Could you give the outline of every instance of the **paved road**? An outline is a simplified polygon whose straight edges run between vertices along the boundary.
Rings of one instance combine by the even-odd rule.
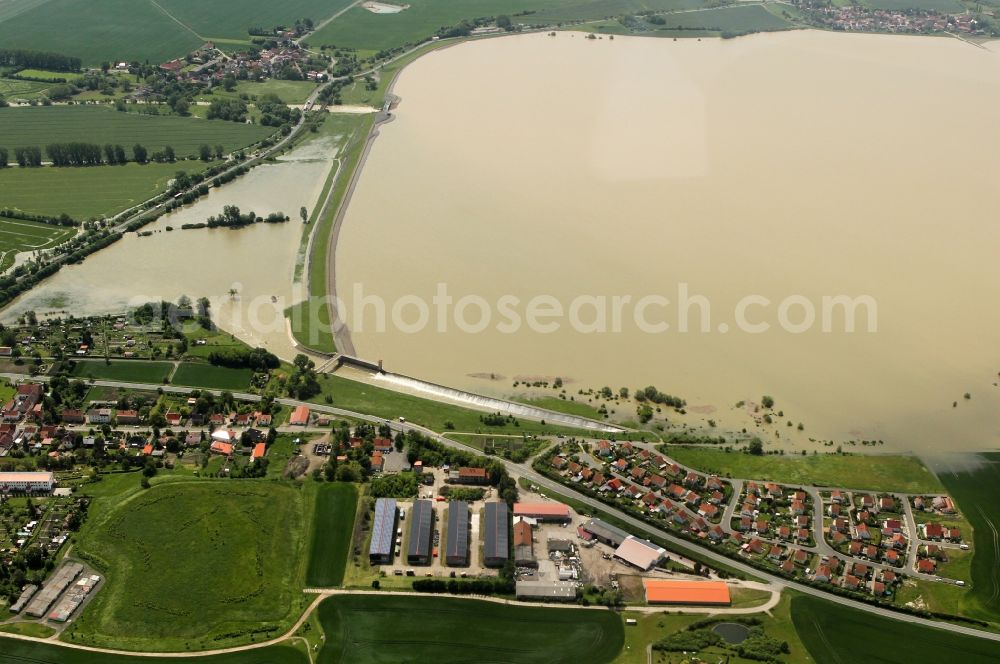
[[[1000,633],[989,632],[960,624],[939,622],[826,592],[817,588],[768,573],[717,552],[710,548],[694,545],[661,528],[655,527],[630,515],[541,475],[528,466],[498,458],[512,476],[525,478],[537,485],[553,492],[566,495],[597,510],[611,514],[632,528],[634,532],[653,535],[669,543],[673,548],[690,552],[716,563],[765,580],[771,588],[778,590],[787,588],[841,605],[883,617],[964,635],[986,639],[1000,643]],[[401,423],[370,415],[326,405],[282,398],[275,400],[280,404],[295,407],[303,405],[314,411],[377,423],[388,423],[393,430],[419,432],[447,446],[481,455],[479,450],[445,437],[425,427],[409,423]],[[92,384],[103,386],[150,390],[162,389],[166,392],[187,394],[193,389],[168,385],[96,380]],[[235,398],[252,402],[261,400],[261,396],[244,393],[234,393]],[[24,381],[25,375],[0,373],[0,377]],[[222,390],[202,390],[220,395]],[[46,382],[46,376],[37,378]]]

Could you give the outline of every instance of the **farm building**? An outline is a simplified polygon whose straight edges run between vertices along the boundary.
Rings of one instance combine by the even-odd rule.
[[[460,566],[467,566],[469,562],[469,504],[463,501],[450,501],[448,505],[448,523],[445,561],[447,565]]]
[[[561,503],[555,502],[531,503],[514,503],[514,517],[526,517],[535,519],[539,521],[566,522],[570,521],[570,511],[569,507]]]
[[[632,536],[628,536],[615,551],[614,556],[620,560],[643,571],[648,571],[663,559],[666,554],[666,550],[646,540]]]
[[[647,604],[723,605],[727,605],[731,603],[729,588],[726,583],[718,581],[687,581],[656,579],[645,578],[643,582],[645,590]]]
[[[47,492],[52,490],[56,484],[53,472],[1,472],[0,477],[0,493],[21,492]]]
[[[431,560],[432,532],[434,519],[432,502],[428,500],[416,500],[410,512],[409,539],[407,550],[407,561],[411,564],[430,564]]]
[[[532,528],[529,522],[522,520],[515,522],[513,528],[514,554],[515,564],[520,567],[537,567],[538,564],[535,558],[533,550],[533,545]]]
[[[515,591],[517,599],[553,601],[576,601],[576,584],[568,581],[517,581]]]
[[[503,502],[490,502],[485,504],[485,524],[483,553],[485,567],[502,567],[509,558],[509,512],[507,504]]]
[[[73,582],[83,570],[83,566],[78,563],[66,563],[56,571],[42,589],[31,600],[24,611],[35,618],[44,616],[52,604],[69,584]]]
[[[461,467],[457,470],[454,470],[449,473],[449,481],[455,483],[473,485],[484,485],[489,483],[489,476],[486,469],[473,467]]]
[[[309,424],[310,412],[307,406],[302,405],[297,407],[296,407],[291,416],[290,415],[289,425],[294,426],[305,426]]]
[[[389,498],[377,498],[375,506],[375,514],[373,524],[369,555],[371,564],[391,564],[393,560],[393,543],[396,526],[396,500]]]
[[[619,546],[632,535],[597,518],[588,520],[582,527],[582,529],[601,542],[615,547]]]
[[[28,602],[37,591],[38,590],[38,586],[29,583],[24,589],[16,601],[10,605],[10,613],[19,613],[26,606]]]

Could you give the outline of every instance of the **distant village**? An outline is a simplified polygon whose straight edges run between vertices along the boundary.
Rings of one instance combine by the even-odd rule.
[[[826,29],[855,32],[869,32],[911,34],[953,33],[971,36],[986,36],[992,33],[992,27],[985,18],[978,18],[968,13],[952,15],[936,11],[913,9],[874,9],[860,5],[836,6],[816,0],[799,0],[798,6],[805,11],[810,23]]]

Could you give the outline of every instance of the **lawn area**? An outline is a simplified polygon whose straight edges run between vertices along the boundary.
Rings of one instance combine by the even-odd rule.
[[[162,383],[172,370],[174,365],[170,362],[162,362],[138,360],[121,360],[106,362],[102,360],[77,361],[72,373],[73,377],[144,383]]]
[[[72,237],[78,230],[73,227],[59,226],[4,217],[0,217],[0,271],[5,270],[13,264],[15,254],[22,251],[33,251],[55,246]],[[2,169],[0,173],[0,187],[4,186],[5,182],[4,176],[9,169]],[[4,188],[4,205],[8,202],[8,191]]]
[[[330,664],[370,664],[386,662],[415,661],[455,664],[473,661],[553,664],[586,662],[592,664],[611,662],[621,651],[624,639],[622,618],[613,612],[578,609],[558,609],[511,606],[482,601],[435,597],[353,595],[329,598],[319,606],[319,618],[327,636],[318,661]]]
[[[34,622],[14,622],[0,625],[0,632],[12,633],[40,638],[47,638],[55,634],[56,630],[46,624]],[[0,661],[3,661],[1,656]]]
[[[600,421],[604,419],[597,409],[589,404],[579,401],[565,399],[549,396],[525,396],[514,396],[511,400],[521,403],[537,407],[587,418]]]
[[[150,489],[133,494],[102,514],[91,517],[80,536],[76,554],[109,576],[106,585],[62,638],[76,643],[145,650],[199,650],[233,645],[282,633],[298,615],[305,600],[300,593],[305,511],[301,489],[277,482],[191,480],[156,484]]]
[[[238,81],[234,90],[227,92],[220,87],[215,89],[211,95],[201,97],[210,101],[215,98],[240,98],[243,94],[253,99],[266,94],[276,94],[284,103],[291,104],[303,103],[317,86],[316,84],[307,80],[301,81],[273,79],[268,79],[262,82],[248,81]]]
[[[81,58],[84,66],[99,66],[102,61],[133,60],[161,63],[187,53],[201,45],[204,40],[173,20],[149,0],[51,0],[40,2],[28,1],[32,6],[18,13],[12,12],[0,13],[0,42],[4,47],[56,52]]]
[[[23,641],[0,638],[0,664],[118,664],[182,664],[191,662],[191,658],[173,657],[142,657],[90,652],[63,647],[55,644]],[[304,652],[290,645],[279,644],[262,648],[233,653],[200,657],[196,661],[200,664],[309,664],[310,659]]]
[[[820,454],[804,456],[752,455],[738,451],[730,452],[700,447],[667,445],[660,448],[679,463],[704,471],[737,478],[773,481],[788,484],[801,484],[881,491],[897,491],[911,493],[937,493],[943,490],[940,482],[916,457],[842,454]]]
[[[36,81],[27,81],[5,78],[0,78],[0,95],[9,102],[21,100],[29,101],[39,97],[56,84]]]
[[[888,664],[912,664],[916,662],[961,662],[965,664],[996,662],[999,645],[995,642],[906,623],[905,618],[899,620],[884,618],[809,596],[796,596],[792,601],[792,618],[800,638],[818,664],[838,664],[859,661],[859,644],[863,644],[863,660]]]
[[[321,587],[338,586],[342,584],[351,542],[358,497],[356,485],[348,483],[328,483],[317,486],[309,560],[306,575],[306,585],[310,587]]]
[[[556,433],[581,434],[581,430],[523,419],[518,420],[519,427],[511,423],[504,426],[487,426],[479,419],[485,413],[371,385],[366,383],[330,374],[321,374],[320,379],[321,395],[313,399],[316,403],[327,403],[325,397],[330,396],[333,406],[365,413],[392,420],[402,416],[410,422],[416,423],[440,432],[448,429],[446,423],[451,422],[456,432],[521,434],[526,433]]]
[[[625,626],[625,647],[614,664],[647,664],[646,645],[660,640],[669,635],[685,629],[692,623],[705,619],[706,615],[677,613],[643,614],[626,612],[624,617],[637,619],[637,626]],[[777,606],[768,614],[760,613],[751,615],[763,621],[761,625],[766,635],[789,644],[789,654],[781,656],[779,661],[784,664],[808,664],[814,661],[797,635],[790,612],[793,593],[786,592]],[[710,648],[697,653],[701,661],[739,664],[752,661],[738,657],[735,652],[720,648]],[[680,654],[653,650],[651,664],[670,664],[692,660],[681,658]]]
[[[8,148],[12,159],[15,147],[45,145],[56,142],[82,141],[101,144],[121,144],[129,155],[134,144],[143,144],[151,154],[169,144],[174,148],[178,157],[196,155],[200,144],[222,145],[227,152],[243,147],[273,134],[273,128],[233,122],[176,116],[158,116],[119,112],[107,106],[38,106],[0,109],[0,146]],[[184,166],[175,163],[175,170],[183,170]]]
[[[310,298],[292,306],[285,310],[285,316],[290,322],[292,333],[298,343],[306,347],[320,352],[329,353],[336,353],[336,345],[329,321],[330,311],[324,298]]]
[[[185,362],[180,364],[171,379],[171,384],[225,390],[246,390],[249,386],[254,372],[247,368],[232,368],[207,364]]]
[[[296,453],[296,447],[293,436],[288,434],[279,434],[274,441],[268,448],[266,459],[268,463],[266,478],[271,479],[277,479],[282,477],[289,461]]]
[[[164,191],[169,181],[181,170],[191,173],[203,170],[205,163],[195,162],[138,164],[130,162],[124,165],[73,168],[69,167],[13,168],[0,169],[0,189],[4,190],[2,205],[35,214],[57,216],[64,213],[77,220],[112,216],[121,211],[148,199]]]
[[[961,607],[963,614],[989,621],[1000,622],[1000,519],[1000,452],[979,455],[982,464],[970,470],[939,470],[939,475],[948,491],[956,501],[959,508],[974,529],[973,557],[969,571],[973,585],[967,592]]]

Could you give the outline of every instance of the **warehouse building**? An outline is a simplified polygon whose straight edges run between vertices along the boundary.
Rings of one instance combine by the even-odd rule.
[[[56,571],[39,592],[29,602],[25,611],[29,615],[36,617],[41,617],[45,615],[49,608],[58,597],[79,575],[83,570],[83,566],[78,563],[66,563]]]
[[[370,563],[374,565],[389,564],[393,563],[393,556],[394,536],[396,528],[396,500],[389,498],[377,498],[375,506],[375,513],[369,554],[370,558]]]
[[[519,503],[514,503],[514,516],[531,518],[539,521],[558,522],[568,522],[570,519],[570,510],[568,506],[557,502],[527,503]]]
[[[521,600],[562,601],[570,602],[576,600],[576,584],[568,581],[517,581],[515,589],[516,599]]]
[[[537,562],[533,550],[533,544],[532,527],[527,521],[519,520],[513,525],[514,555],[515,564],[519,567],[537,567]]]
[[[38,590],[38,586],[29,583],[24,589],[16,601],[10,605],[10,613],[18,613],[24,609],[28,602],[37,591]]]
[[[427,565],[431,563],[432,532],[434,523],[433,504],[428,500],[416,500],[411,508],[407,552],[407,560],[409,564]]]
[[[67,591],[60,602],[49,614],[48,618],[53,621],[60,622],[66,622],[83,602],[100,581],[102,577],[95,575],[80,577]]]
[[[469,524],[470,516],[468,503],[461,501],[453,501],[448,503],[448,524],[445,563],[450,566],[469,566]]]
[[[56,486],[53,472],[1,472],[0,477],[0,493],[24,492],[28,493],[39,492],[49,492]]]
[[[619,545],[614,554],[616,558],[643,571],[649,571],[666,556],[666,550],[646,540],[630,535]]]
[[[643,582],[645,589],[646,600],[648,604],[675,604],[725,606],[731,603],[729,588],[725,582],[713,581],[689,581],[654,579],[645,578]]]
[[[503,502],[490,502],[485,504],[484,561],[485,567],[502,567],[509,558],[509,510],[507,504]]]
[[[597,518],[588,521],[581,527],[583,531],[599,541],[611,546],[615,547],[619,546],[632,535]]]

